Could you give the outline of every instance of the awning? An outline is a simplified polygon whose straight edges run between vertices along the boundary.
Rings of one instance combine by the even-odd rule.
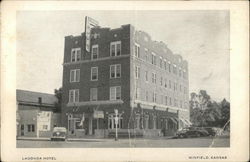
[[[170,117],[169,119],[174,123],[177,125],[178,123],[174,118]]]
[[[181,118],[180,119],[185,125],[189,126],[190,125],[185,119]]]
[[[193,125],[192,124],[189,120],[185,119],[185,120],[189,125]]]

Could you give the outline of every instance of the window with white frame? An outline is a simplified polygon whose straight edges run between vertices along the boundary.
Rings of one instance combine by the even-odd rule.
[[[159,60],[160,64],[160,68],[162,68],[163,61],[161,56],[160,58],[160,62]]]
[[[152,73],[152,83],[156,84],[156,73]]]
[[[182,77],[182,71],[180,67],[179,70],[179,77]]]
[[[121,64],[117,64],[113,65],[110,65],[110,78],[120,78],[121,76]]]
[[[121,87],[119,86],[113,86],[115,87],[110,87],[110,100],[120,100],[121,98]]]
[[[141,67],[137,66],[135,68],[135,77],[136,79],[140,78],[140,68]]]
[[[81,48],[72,48],[71,51],[71,62],[76,62],[81,60]]]
[[[140,99],[140,88],[136,88],[136,92],[135,99]]]
[[[70,70],[70,82],[79,82],[80,80],[80,69],[72,69],[74,70]]]
[[[176,74],[177,74],[177,68],[175,64],[173,66],[173,73]]]
[[[167,79],[164,79],[164,87],[167,88]]]
[[[149,96],[147,95],[149,95],[147,90],[145,93],[145,100],[148,101]]]
[[[71,89],[73,90],[69,90],[69,103],[79,102],[79,89]]]
[[[98,97],[98,89],[96,88],[90,88],[90,101],[97,101]]]
[[[157,54],[153,53],[151,55],[151,64],[156,65],[156,55]]]
[[[169,60],[168,64],[168,68],[170,74],[171,72],[171,62]]]
[[[167,70],[167,62],[165,58],[164,61],[164,69]]]
[[[165,105],[168,105],[168,98],[169,97],[165,96]]]
[[[98,45],[92,45],[92,49],[91,58],[92,60],[97,59],[98,59],[99,54],[99,50]]]
[[[134,45],[135,51],[134,52],[136,53],[134,53],[135,57],[140,58],[140,45],[135,43],[135,47]]]
[[[149,58],[148,57],[148,49],[145,48],[145,60],[147,63]]]
[[[98,67],[91,67],[91,81],[97,81],[98,79]]]
[[[155,104],[156,103],[156,99],[157,97],[156,92],[153,92],[152,96],[152,100]]]
[[[110,56],[120,56],[121,54],[121,41],[117,41],[115,42],[111,42],[110,45]]]
[[[148,82],[148,71],[145,71],[145,81]]]

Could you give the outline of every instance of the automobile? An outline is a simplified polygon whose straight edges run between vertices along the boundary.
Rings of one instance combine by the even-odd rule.
[[[196,137],[207,136],[209,135],[207,131],[203,129],[192,127],[188,127],[190,128],[184,128],[178,131],[177,130],[176,137],[179,138],[183,138]]]
[[[65,141],[67,138],[67,129],[64,127],[54,127],[53,130],[52,134],[51,141]]]
[[[203,129],[207,131],[209,135],[209,136],[213,136],[217,135],[217,131],[216,128],[212,127],[204,127]]]

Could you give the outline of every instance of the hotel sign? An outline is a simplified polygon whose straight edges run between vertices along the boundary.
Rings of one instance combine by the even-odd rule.
[[[85,18],[85,30],[86,42],[85,47],[86,45],[86,51],[89,52],[90,52],[90,46],[91,32],[91,28],[96,27],[94,26],[98,26],[99,23],[95,20],[87,16]]]
[[[95,109],[93,116],[95,118],[104,118],[104,112],[102,111],[96,111]]]

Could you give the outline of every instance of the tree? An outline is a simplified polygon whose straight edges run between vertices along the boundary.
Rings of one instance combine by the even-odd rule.
[[[55,108],[56,108],[55,112],[61,112],[62,102],[62,88],[58,88],[60,89],[54,89],[55,96],[56,96],[58,100],[58,102],[53,103],[55,104]]]

